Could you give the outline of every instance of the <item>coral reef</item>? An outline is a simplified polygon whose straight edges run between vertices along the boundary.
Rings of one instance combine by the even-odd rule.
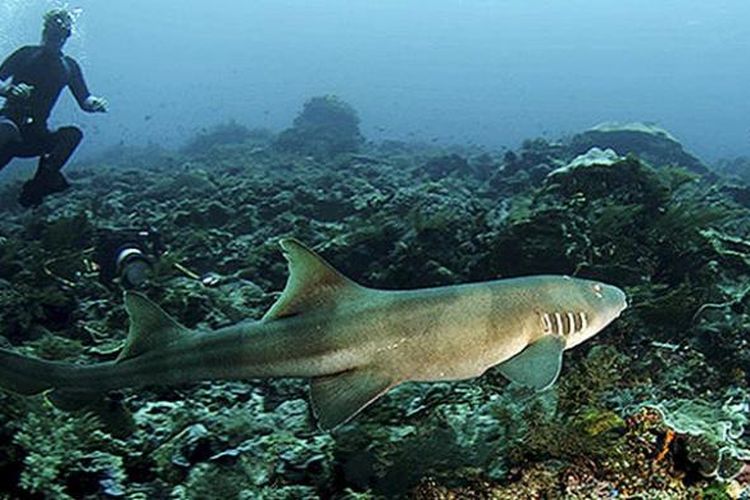
[[[233,120],[216,125],[208,129],[203,130],[192,138],[182,147],[182,151],[186,154],[193,155],[202,155],[209,154],[213,148],[235,144],[252,144],[259,147],[264,146],[268,146],[274,139],[273,133],[264,129],[250,129],[240,124]]]
[[[741,441],[748,419],[748,406],[746,402],[733,403],[729,401],[720,407],[709,405],[699,400],[684,400],[676,399],[648,406],[658,412],[665,425],[682,438],[686,460],[696,466],[701,474],[708,477],[717,477],[724,481],[734,479],[744,470],[745,463],[750,460],[750,450]]]
[[[728,498],[747,495],[749,438],[745,426],[750,366],[747,344],[750,261],[750,212],[740,196],[700,168],[669,135],[652,130],[587,132],[568,141],[527,140],[517,151],[496,152],[392,142],[365,144],[353,109],[333,96],[310,99],[292,127],[274,139],[231,124],[200,135],[180,152],[116,150],[90,164],[72,166],[73,191],[51,199],[31,215],[9,205],[0,224],[0,333],[4,346],[46,358],[86,363],[112,360],[125,339],[127,320],[118,288],[102,286],[88,261],[96,227],[157,226],[167,248],[144,291],[189,327],[214,328],[262,315],[286,281],[286,266],[276,247],[277,238],[291,235],[306,241],[352,278],[371,286],[391,288],[439,285],[535,273],[565,273],[613,282],[627,289],[633,306],[601,336],[566,355],[560,383],[539,395],[508,384],[496,370],[469,382],[402,385],[336,433],[319,433],[311,423],[305,382],[297,380],[243,381],[111,393],[106,406],[91,414],[63,414],[38,397],[27,399],[0,393],[0,495],[12,498],[601,498],[605,497]],[[5,188],[7,198],[20,187],[13,183]]]
[[[603,123],[573,137],[570,142],[570,146],[575,154],[581,154],[596,146],[603,148],[610,148],[621,155],[632,153],[652,164],[658,166],[678,165],[691,171],[705,175],[709,170],[699,159],[684,150],[680,142],[667,131],[652,124],[636,123],[627,124],[611,123]]]
[[[713,167],[716,171],[722,173],[722,174],[739,180],[746,184],[750,181],[750,157],[743,156],[735,158],[719,160]]]
[[[355,110],[350,105],[333,95],[328,95],[312,98],[305,103],[303,109],[295,119],[292,127],[283,131],[276,140],[276,145],[280,150],[314,156],[319,159],[342,153],[354,152],[358,151],[364,141],[359,129],[359,119]]]

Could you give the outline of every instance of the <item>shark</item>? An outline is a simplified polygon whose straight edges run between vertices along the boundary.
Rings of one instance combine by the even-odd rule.
[[[213,330],[187,329],[140,292],[125,292],[124,302],[129,318],[129,331],[123,347],[115,360],[90,364],[75,364],[29,357],[8,349],[0,349],[0,388],[22,395],[44,394],[55,406],[68,411],[85,408],[109,391],[131,387],[162,386],[209,380],[233,380],[282,377],[310,379],[310,405],[319,428],[328,432],[346,423],[395,386],[408,382],[455,381],[476,378],[495,365],[508,380],[541,391],[553,385],[560,373],[564,352],[598,333],[619,316],[628,303],[626,294],[618,287],[595,281],[559,275],[538,275],[456,285],[406,290],[386,290],[366,287],[346,277],[311,249],[292,237],[279,240],[290,274],[281,295],[261,319]]]

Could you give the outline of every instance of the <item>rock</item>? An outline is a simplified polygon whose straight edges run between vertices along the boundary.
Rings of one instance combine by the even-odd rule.
[[[721,407],[696,399],[681,400],[676,399],[649,406],[659,413],[665,425],[683,438],[687,460],[698,467],[699,472],[706,477],[716,477],[724,481],[732,479],[741,473],[746,461],[750,459],[750,451],[742,439],[748,421],[747,412],[748,406],[746,402],[733,403],[729,401]]]
[[[627,203],[640,203],[650,206],[658,205],[666,200],[669,193],[668,187],[652,168],[642,164],[638,159],[631,157],[624,158],[619,156],[611,149],[602,150],[595,147],[572,160],[569,164],[554,170],[547,175],[544,187],[549,191],[553,191],[567,199],[573,196],[582,196],[586,199],[596,199],[611,197]]]
[[[212,454],[209,433],[203,424],[198,423],[192,425],[186,429],[175,439],[174,450],[171,460],[172,464],[181,467],[188,468],[198,462],[208,459]]]
[[[615,164],[624,159],[611,149],[602,150],[597,147],[592,147],[589,151],[576,157],[567,165],[554,170],[548,174],[548,177],[568,173],[575,169],[596,166],[610,166]]]
[[[742,184],[743,185],[726,185],[721,187],[722,192],[728,195],[732,200],[746,208],[750,208],[750,186]]]
[[[594,147],[603,148],[610,148],[620,155],[634,154],[657,167],[676,165],[700,174],[705,174],[709,172],[706,166],[696,157],[685,151],[681,143],[667,131],[653,125],[640,123],[619,124],[610,122],[601,124],[573,137],[570,143],[571,153],[580,155]]]
[[[355,109],[347,103],[333,95],[326,95],[312,98],[305,103],[303,109],[295,119],[292,127],[282,131],[276,142],[276,147],[282,151],[311,156],[318,159],[330,157],[342,153],[357,153],[364,140],[359,128],[359,118]]]
[[[712,165],[714,169],[722,174],[734,177],[739,179],[746,183],[750,183],[750,157],[744,156],[735,158],[718,160],[715,165]]]
[[[446,176],[454,174],[462,175],[467,175],[471,174],[471,168],[466,159],[456,154],[452,154],[436,157],[428,160],[424,167],[424,171],[428,174],[430,178],[436,180]]]

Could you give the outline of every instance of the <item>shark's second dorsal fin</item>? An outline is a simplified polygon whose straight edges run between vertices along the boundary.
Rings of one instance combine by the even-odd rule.
[[[143,353],[170,343],[175,340],[190,334],[190,330],[181,325],[155,304],[143,295],[135,292],[125,292],[125,306],[130,318],[129,333],[124,346],[117,359],[119,361],[137,356]]]
[[[299,314],[312,309],[329,307],[346,297],[351,297],[366,289],[343,275],[316,253],[295,239],[291,238],[280,239],[280,245],[288,262],[289,276],[281,296],[265,314],[262,320],[269,321]]]

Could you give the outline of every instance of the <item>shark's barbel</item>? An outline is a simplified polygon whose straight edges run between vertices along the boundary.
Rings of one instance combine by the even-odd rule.
[[[141,294],[127,292],[124,303],[131,319],[127,342],[116,361],[92,365],[76,365],[31,358],[0,349],[0,387],[25,395],[46,392],[51,401],[65,410],[85,406],[109,390],[135,386],[176,384],[203,380],[292,377],[311,378],[311,402],[320,427],[329,430],[343,424],[391,388],[408,381],[458,380],[477,377],[496,364],[508,379],[541,390],[554,383],[560,372],[563,352],[599,332],[627,307],[626,296],[620,288],[592,281],[561,276],[533,276],[471,284],[402,291],[389,291],[366,288],[345,277],[312,251],[294,239],[283,239],[280,243],[289,264],[290,275],[282,295],[261,320],[206,332],[186,329]]]

